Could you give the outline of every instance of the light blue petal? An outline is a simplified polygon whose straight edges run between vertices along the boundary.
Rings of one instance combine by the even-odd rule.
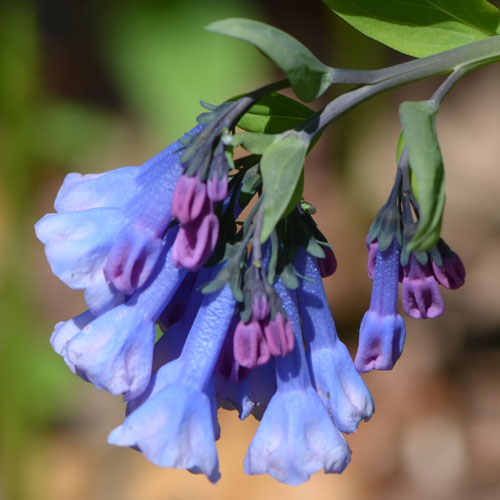
[[[95,316],[89,311],[85,311],[85,312],[76,317],[66,321],[57,323],[51,337],[50,342],[55,352],[63,357],[65,362],[74,374],[77,372],[73,363],[68,360],[66,353],[66,344],[79,333],[81,329],[82,329],[95,319]]]
[[[327,473],[341,473],[350,461],[350,451],[344,438],[333,424],[323,404],[313,388],[285,390],[279,388],[271,400],[248,450],[244,463],[246,474],[268,474],[280,482],[292,485],[300,484],[308,480],[310,475],[322,469]],[[282,360],[277,359],[277,365]]]
[[[338,338],[334,322],[323,285],[316,259],[301,249],[298,253],[295,264],[299,272],[308,278],[301,281],[298,291],[299,305],[304,336],[308,346],[306,353],[312,375],[315,388],[333,419],[336,426],[343,432],[355,432],[360,421],[369,419],[373,413],[374,407],[373,399],[368,389],[354,366],[353,361],[346,347]]]
[[[235,311],[236,302],[228,285],[216,292],[205,295],[202,302],[185,343],[181,356],[183,366],[182,377],[186,384],[190,384],[196,387],[204,387],[210,379]]]
[[[92,282],[94,275],[101,271],[108,251],[124,223],[119,210],[114,208],[99,208],[90,210],[57,214],[49,214],[43,217],[35,226],[37,236],[46,246],[45,252],[53,273],[71,288],[79,289],[87,287]]]
[[[57,212],[65,212],[85,210],[94,208],[109,207],[120,207],[124,205],[137,194],[138,188],[135,179],[139,171],[139,167],[123,167],[100,174],[90,174],[84,175],[77,173],[71,173],[66,176],[55,200],[54,207]]]
[[[85,300],[90,311],[96,316],[101,315],[125,301],[126,297],[124,294],[117,292],[115,288],[107,282],[102,269],[93,274],[84,293]]]
[[[145,318],[139,310],[125,305],[121,305],[99,317],[85,327],[66,344],[65,350],[69,361],[97,387],[108,391],[114,395],[124,394],[126,399],[134,398],[145,390],[149,382],[151,374],[152,356],[155,334],[155,326],[153,322]]]
[[[156,393],[128,416],[123,424],[111,432],[107,442],[120,446],[135,446],[153,463],[160,466],[181,469],[187,469],[191,472],[205,474],[211,482],[215,483],[220,477],[215,439],[211,405],[207,395],[189,385],[167,385],[163,390]]]

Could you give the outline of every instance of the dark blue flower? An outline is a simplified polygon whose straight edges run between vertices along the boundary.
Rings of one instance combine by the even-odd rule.
[[[383,251],[377,247],[370,307],[363,317],[359,334],[359,343],[355,361],[356,368],[361,372],[366,372],[373,369],[386,370],[391,370],[401,355],[405,340],[405,325],[401,316],[397,313],[398,291],[400,268],[400,247],[395,237],[389,247]]]

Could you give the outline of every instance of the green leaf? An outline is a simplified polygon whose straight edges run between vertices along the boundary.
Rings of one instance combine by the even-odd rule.
[[[394,49],[415,57],[424,57],[492,36],[500,33],[500,11],[486,0],[323,0],[333,11],[354,27],[366,35]]]
[[[408,250],[426,251],[438,242],[440,233],[445,200],[445,186],[443,162],[437,136],[435,121],[439,106],[435,101],[424,101],[420,102],[404,102],[400,107],[400,116],[403,127],[403,132],[408,150],[410,166],[413,174],[412,183],[414,187],[414,192],[418,193],[419,209],[419,219],[416,233],[408,245]]]
[[[278,29],[260,22],[239,18],[232,18],[215,22],[207,26],[208,30],[249,42],[257,48],[267,57],[284,71],[292,87],[299,98],[305,101],[311,101],[323,94],[332,82],[331,75],[331,69],[318,60],[304,45],[288,34]]]
[[[285,213],[295,193],[302,174],[304,161],[309,144],[308,140],[296,133],[291,133],[282,137],[265,151],[261,161],[261,170],[263,181],[265,197],[264,202],[264,220],[261,241],[263,242],[267,239],[279,220]]]
[[[248,151],[252,153],[261,155],[273,144],[280,139],[280,135],[246,132],[244,133],[240,133],[234,134],[231,138],[231,145],[236,146],[240,145]]]
[[[314,112],[302,104],[288,97],[277,93],[271,93],[262,98],[247,111],[236,125],[244,130],[250,132],[274,134],[284,132],[295,127],[311,116]]]

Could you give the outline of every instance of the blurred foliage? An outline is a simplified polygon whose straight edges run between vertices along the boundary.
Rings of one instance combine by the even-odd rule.
[[[53,177],[71,170],[97,171],[121,165],[107,165],[98,158],[120,157],[116,150],[130,149],[130,136],[135,149],[157,152],[193,125],[195,116],[200,112],[199,99],[217,103],[240,91],[257,86],[266,63],[256,51],[204,31],[203,26],[217,19],[234,15],[256,17],[256,9],[244,1],[190,2],[120,1],[102,3],[97,0],[88,2],[8,1],[0,5],[0,314],[2,320],[0,340],[0,498],[15,500],[48,498],[41,474],[29,472],[42,467],[48,429],[65,418],[76,398],[71,393],[70,374],[62,361],[52,352],[48,340],[53,321],[40,298],[45,292],[37,287],[37,268],[43,265],[41,246],[34,238],[32,224],[43,214],[37,213],[40,188]],[[74,68],[85,68],[83,73]]]

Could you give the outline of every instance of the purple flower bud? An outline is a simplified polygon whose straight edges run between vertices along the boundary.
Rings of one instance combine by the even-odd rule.
[[[370,308],[365,314],[361,324],[359,336],[359,343],[355,361],[355,366],[359,372],[366,372],[373,369],[388,370],[392,368],[401,355],[405,339],[405,328],[403,319],[397,312],[397,307],[400,260],[400,248],[395,238],[387,250],[377,252]]]
[[[326,277],[330,276],[334,274],[337,268],[337,261],[334,253],[332,249],[328,247],[323,247],[324,252],[326,257],[317,259],[319,269],[322,277]]]
[[[404,310],[407,315],[416,319],[421,319],[434,318],[440,316],[444,311],[444,304],[435,278],[430,264],[421,265],[412,253],[408,266],[405,267],[404,276],[402,283],[402,302]]]
[[[197,175],[190,177],[183,173],[177,182],[174,193],[172,205],[172,215],[178,219],[181,224],[189,224],[198,218],[205,210],[205,206],[207,198],[207,192],[206,185],[201,181]]]
[[[463,264],[459,256],[452,251],[450,255],[443,257],[443,263],[442,267],[437,266],[433,260],[432,265],[433,271],[437,282],[446,288],[453,290],[459,288],[464,284],[466,272]]]
[[[273,320],[269,320],[264,324],[263,331],[271,355],[276,356],[285,356],[293,350],[294,346],[294,336],[291,324],[288,318],[285,320],[282,314],[278,312]]]
[[[270,357],[270,351],[260,325],[258,321],[252,320],[250,323],[246,324],[241,321],[238,322],[234,334],[233,347],[235,360],[243,367],[250,368],[267,363]]]
[[[172,259],[176,267],[182,267],[190,271],[198,270],[206,261],[210,256],[216,247],[219,229],[219,222],[217,217],[213,214],[209,214],[193,222],[181,226],[173,247]]]
[[[265,320],[269,315],[270,311],[270,307],[268,299],[266,295],[264,294],[259,295],[257,292],[253,297],[252,302],[252,314],[254,319],[261,320]]]
[[[227,175],[224,175],[220,180],[216,172],[207,181],[207,194],[209,199],[213,202],[218,202],[222,201],[226,198],[228,190],[228,182]]]
[[[149,228],[143,226],[139,222],[128,226],[124,229],[116,243],[110,250],[106,263],[103,269],[104,274],[108,282],[113,284],[118,291],[127,295],[133,294],[135,290],[143,286],[150,275],[157,262],[162,249],[162,242],[160,238],[156,237]]]

